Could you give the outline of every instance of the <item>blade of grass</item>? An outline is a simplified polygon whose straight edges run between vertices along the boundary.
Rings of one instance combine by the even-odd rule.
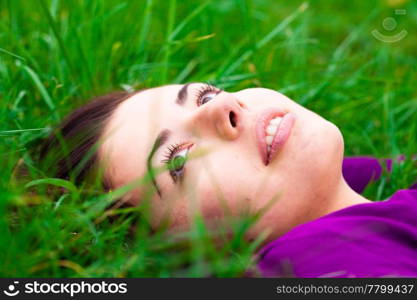
[[[138,46],[138,54],[142,56],[141,63],[145,63],[147,60],[145,53],[145,51],[147,43],[147,38],[150,31],[150,27],[151,21],[153,14],[152,9],[153,11],[153,0],[147,0],[145,8],[143,14],[143,20],[141,28],[139,41]]]
[[[169,36],[168,39],[169,41],[173,41],[177,35],[181,32],[186,25],[203,11],[211,1],[210,0],[203,3],[199,6],[190,14],[180,23],[177,26]]]
[[[50,109],[55,120],[58,121],[60,120],[60,117],[55,105],[53,101],[42,82],[41,81],[37,73],[28,66],[26,65],[22,65],[22,67],[26,72],[32,80],[39,91],[44,101],[49,109]]]
[[[69,69],[73,80],[75,81],[77,78],[76,74],[75,69],[68,53],[64,42],[59,32],[58,27],[53,18],[48,8],[45,3],[45,0],[40,0],[39,2],[41,8],[56,39],[64,57]]]
[[[193,59],[195,60],[191,60],[182,71],[173,81],[173,83],[183,83],[186,79],[188,77],[198,64],[197,60]]]
[[[3,48],[0,48],[0,52],[2,52],[11,56],[20,60],[24,62],[26,62],[26,59],[23,57],[13,53]]]
[[[285,29],[301,14],[308,8],[308,3],[306,2],[299,6],[297,10],[287,17],[259,41],[255,44],[254,48],[246,51],[239,57],[222,73],[220,73],[220,77],[228,75],[237,69],[244,62],[250,57],[258,50],[262,48]]]
[[[52,185],[65,188],[71,192],[74,193],[78,193],[78,190],[76,186],[71,182],[63,179],[55,178],[43,178],[45,179],[40,179],[34,180],[24,185],[25,189],[38,185],[45,184]]]
[[[305,105],[310,101],[316,97],[322,90],[330,84],[330,80],[334,77],[335,73],[338,69],[339,64],[340,64],[347,53],[350,46],[359,38],[360,34],[372,19],[374,18],[378,11],[378,9],[374,9],[363,22],[352,31],[340,44],[334,52],[331,58],[328,66],[325,72],[322,80],[319,85],[312,89],[304,96],[299,100],[300,104]]]
[[[161,82],[159,82],[159,84],[163,84],[167,83],[168,72],[170,64],[171,48],[172,41],[171,36],[171,35],[173,31],[175,21],[176,5],[176,0],[170,0],[169,3],[168,21],[167,24],[166,44],[164,54],[163,64],[164,66],[161,78]]]
[[[32,131],[39,131],[49,129],[47,128],[32,128],[30,129],[26,129],[12,130],[8,130],[0,131],[0,136],[7,136],[19,133],[22,133]]]

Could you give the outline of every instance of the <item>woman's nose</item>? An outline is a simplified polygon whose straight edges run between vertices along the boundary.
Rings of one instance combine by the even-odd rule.
[[[242,108],[243,106],[233,94],[225,92],[222,92],[208,102],[200,106],[193,111],[187,121],[187,127],[194,134],[198,136],[203,136],[207,134],[216,135],[221,139],[230,140],[236,139],[240,134],[242,130]]]

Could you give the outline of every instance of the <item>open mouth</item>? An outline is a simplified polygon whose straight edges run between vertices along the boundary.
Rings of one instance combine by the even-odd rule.
[[[260,115],[256,127],[256,133],[258,141],[258,147],[260,151],[262,159],[265,165],[268,165],[273,159],[278,151],[283,147],[289,136],[295,120],[295,115],[289,112],[279,111],[275,109],[269,109]]]
[[[277,133],[283,118],[284,117],[276,117],[272,119],[271,119],[268,124],[265,131],[266,136],[265,139],[267,146],[267,153],[269,154],[271,150],[271,145],[272,147],[273,140]]]

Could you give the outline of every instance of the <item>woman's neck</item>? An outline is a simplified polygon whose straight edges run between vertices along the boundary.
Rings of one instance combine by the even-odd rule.
[[[371,203],[371,201],[367,199],[353,190],[346,182],[343,177],[342,177],[339,183],[335,188],[334,192],[328,200],[328,204],[325,208],[321,213],[322,216],[342,209],[354,205],[367,203]]]

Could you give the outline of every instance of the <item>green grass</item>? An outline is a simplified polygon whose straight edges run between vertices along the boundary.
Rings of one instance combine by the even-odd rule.
[[[246,243],[242,237],[253,219],[231,221],[230,228],[234,233],[232,240],[220,246],[210,235],[201,219],[197,218],[190,233],[166,239],[163,230],[152,233],[144,218],[138,218],[138,214],[146,214],[146,205],[134,208],[123,208],[112,211],[118,218],[102,218],[106,206],[113,198],[64,181],[43,178],[41,174],[35,174],[31,186],[12,184],[11,175],[14,166],[20,158],[31,164],[30,148],[49,133],[51,128],[68,113],[91,97],[118,89],[137,89],[165,84],[195,81],[210,81],[230,91],[256,86],[279,90],[338,125],[344,135],[347,155],[373,155],[379,157],[410,156],[417,153],[417,71],[417,5],[415,1],[346,1],[340,2],[315,0],[310,2],[265,0],[181,1],[129,1],[45,0],[39,1],[17,0],[0,0],[0,167],[0,276],[9,277],[144,276],[168,277],[173,276],[241,276],[252,265],[257,243]],[[416,169],[410,160],[395,166],[393,173],[384,175],[381,181],[366,191],[366,197],[377,200],[384,199],[398,189],[408,187],[417,176]],[[382,19],[393,15],[398,22],[398,31],[405,28],[409,33],[403,40],[392,44],[384,43],[371,36],[373,28],[390,35],[382,27]],[[47,195],[47,186],[65,186],[68,193]],[[405,8],[406,16],[395,16],[395,8]],[[390,2],[399,2],[398,6],[389,6]]]

